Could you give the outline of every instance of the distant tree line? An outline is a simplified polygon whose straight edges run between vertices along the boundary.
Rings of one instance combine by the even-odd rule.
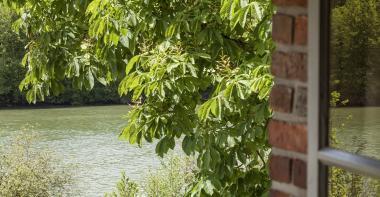
[[[26,68],[22,67],[21,64],[22,59],[25,53],[25,47],[28,42],[23,34],[17,34],[12,31],[12,23],[16,20],[16,16],[7,9],[3,7],[0,7],[0,86],[0,107],[9,106],[14,106],[27,105],[28,103],[23,92],[20,91],[18,86],[25,76]],[[121,98],[118,94],[117,89],[117,83],[110,84],[106,87],[98,82],[95,82],[94,89],[90,91],[83,91],[73,88],[70,81],[66,81],[64,85],[64,92],[59,96],[50,96],[46,98],[44,104],[53,105],[73,105],[96,104],[116,104],[129,102],[126,97]]]
[[[349,99],[348,106],[375,105],[380,105],[380,63],[379,59],[380,47],[380,0],[336,0],[332,2],[333,10],[332,8],[331,33],[331,49],[332,81],[332,89],[341,93],[343,98]]]

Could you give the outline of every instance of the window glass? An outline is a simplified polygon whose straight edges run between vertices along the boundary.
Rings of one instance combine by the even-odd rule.
[[[329,187],[328,185],[329,192],[329,196],[336,197],[379,197],[380,193],[380,180],[360,175],[340,169],[340,168],[333,167],[329,169]]]
[[[330,63],[330,129],[330,146],[354,153],[380,159],[380,0],[332,0],[330,8],[330,55],[329,59]]]

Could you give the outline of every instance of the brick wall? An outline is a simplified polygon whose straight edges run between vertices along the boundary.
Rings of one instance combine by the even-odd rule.
[[[270,100],[271,106],[274,111],[274,117],[269,126],[269,141],[273,148],[270,160],[270,174],[272,181],[271,197],[275,197],[306,196],[306,178],[307,130],[307,124],[306,120],[307,116],[307,45],[307,0],[272,0],[277,8],[277,12],[273,18],[273,38],[276,43],[276,50],[273,54],[272,59],[272,73],[275,77],[275,85],[272,91]]]

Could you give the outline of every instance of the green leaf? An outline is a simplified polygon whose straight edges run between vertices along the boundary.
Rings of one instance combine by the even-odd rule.
[[[209,169],[211,160],[211,156],[210,151],[208,148],[207,151],[206,149],[202,156],[202,169],[206,170]]]
[[[211,60],[211,56],[209,54],[205,53],[194,53],[194,55],[207,60]]]
[[[100,3],[100,0],[95,0],[91,2],[88,6],[86,12],[86,14],[95,13],[95,12],[98,8]]]
[[[26,67],[27,65],[27,64],[29,53],[26,53],[23,58],[21,62],[22,66]]]
[[[206,121],[206,120],[208,117],[210,111],[210,107],[212,102],[212,100],[210,100],[208,101],[199,107],[198,112],[198,118],[199,116],[200,120],[205,121]]]
[[[210,110],[211,108],[211,113],[216,117],[220,118],[221,116],[221,102],[219,97],[218,97],[214,99],[213,99],[211,103]]]
[[[172,37],[174,35],[176,28],[175,24],[170,25],[169,27],[166,31],[165,35],[167,36],[165,37]]]
[[[110,39],[113,44],[113,45],[117,46],[119,42],[119,37],[120,39],[119,35],[112,31],[110,35]]]
[[[106,86],[108,84],[106,80],[104,79],[106,78],[101,77],[96,79],[98,80],[98,83],[99,81],[102,85]]]
[[[67,35],[73,39],[75,39],[75,35],[71,32],[70,31]]]
[[[194,152],[195,144],[193,138],[189,136],[185,136],[182,143],[182,148],[184,152],[188,155],[190,155]]]
[[[99,25],[98,23],[96,34],[97,36],[105,34],[104,33],[105,25],[105,21],[102,19],[99,20]]]
[[[129,61],[126,67],[125,73],[127,74],[125,75],[128,75],[134,67],[137,61],[138,62],[140,60],[140,56],[139,55],[135,55],[137,56],[132,57]]]
[[[129,38],[126,36],[121,36],[119,41],[124,47],[129,48]]]
[[[170,148],[174,148],[175,143],[173,138],[170,138],[166,136],[167,137],[165,137],[161,140],[160,140],[156,146],[156,153],[161,157],[162,157],[167,153]]]
[[[138,101],[136,100],[140,99],[141,96],[145,88],[144,86],[137,86],[134,90],[134,91],[132,99],[134,101]]]
[[[85,82],[86,87],[88,90],[93,89],[94,85],[94,77],[90,69],[87,71],[86,80],[86,84]]]
[[[219,153],[216,149],[212,148],[210,150],[212,160],[211,161],[213,168],[215,168],[221,160],[220,154]]]
[[[26,98],[29,103],[34,103],[35,105],[37,97],[36,94],[36,90],[34,89],[32,89],[28,91],[26,95]]]

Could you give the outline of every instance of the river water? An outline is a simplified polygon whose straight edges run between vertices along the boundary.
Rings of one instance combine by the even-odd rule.
[[[54,108],[50,109],[32,109],[0,110],[0,145],[11,138],[11,136],[19,133],[23,130],[32,131],[39,136],[39,142],[36,144],[37,148],[47,148],[53,151],[61,158],[63,162],[72,166],[75,170],[74,176],[79,196],[104,196],[104,192],[109,192],[113,189],[120,177],[122,171],[125,171],[129,178],[138,182],[143,182],[149,170],[153,170],[159,166],[160,160],[155,154],[155,146],[152,144],[146,144],[141,148],[118,140],[118,135],[120,131],[127,123],[123,117],[131,107],[125,106],[99,106],[95,107]]]
[[[111,191],[118,180],[123,170],[130,178],[141,183],[149,171],[159,167],[160,161],[155,154],[155,144],[146,144],[141,148],[122,142],[117,139],[119,132],[127,123],[123,116],[130,110],[129,106],[122,105],[118,106],[79,107],[69,108],[33,109],[0,110],[0,146],[13,135],[18,134],[25,128],[32,130],[40,136],[37,148],[49,148],[62,157],[64,163],[75,166],[77,185],[80,196],[103,196],[105,192]],[[380,152],[380,108],[340,108],[332,111],[332,121],[334,128],[344,123],[344,129],[336,134],[340,142],[339,148],[354,152],[360,148],[360,154],[379,158]],[[347,121],[348,115],[353,117]]]
[[[338,141],[336,148],[344,150],[350,152],[374,158],[380,160],[380,107],[348,107],[344,108],[331,109],[331,118],[332,128],[338,129],[336,137]]]

